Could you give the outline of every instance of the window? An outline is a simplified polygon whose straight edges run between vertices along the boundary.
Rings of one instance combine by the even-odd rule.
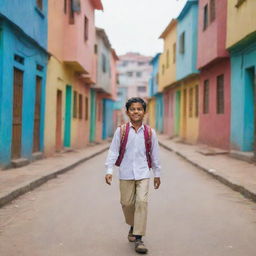
[[[88,98],[86,95],[85,100],[85,120],[88,120],[89,104],[88,102]]]
[[[208,4],[206,4],[204,8],[204,13],[203,26],[203,30],[206,30],[208,26]]]
[[[133,75],[133,72],[127,72],[127,76],[130,77],[134,76]]]
[[[67,11],[67,0],[64,0],[64,12],[66,15]]]
[[[88,39],[88,38],[89,32],[88,34],[89,28],[89,21],[87,17],[85,15],[84,20],[84,40],[87,41]]]
[[[164,75],[165,71],[165,67],[163,63],[162,68],[162,75]]]
[[[94,53],[97,54],[98,52],[98,45],[96,43],[94,46]]]
[[[189,117],[192,117],[193,115],[193,88],[190,88],[189,91]]]
[[[142,75],[142,73],[140,72],[136,72],[136,77],[141,77]]]
[[[216,103],[217,110],[217,114],[223,114],[224,112],[224,75],[219,75],[217,78],[217,94],[216,92],[217,100],[217,105]]]
[[[43,9],[43,0],[38,0],[36,1],[37,5],[37,8],[42,11]]]
[[[209,80],[205,80],[204,82],[203,101],[203,113],[205,114],[209,113]]]
[[[166,59],[166,68],[169,68],[169,50],[167,50]]]
[[[106,63],[107,65],[106,61],[106,57],[102,52],[102,70],[105,74],[106,72],[106,68],[107,70]]]
[[[215,20],[216,14],[215,0],[210,0],[210,21],[213,22]]]
[[[140,92],[146,92],[146,87],[144,86],[138,86],[137,91]]]
[[[68,0],[69,2],[69,24],[74,24],[75,23],[75,19],[74,15],[73,6],[72,7],[73,0]]]
[[[74,91],[73,98],[73,118],[77,118],[77,93],[78,92]]]
[[[235,7],[239,8],[246,0],[237,0],[237,2],[235,6]]]
[[[185,32],[184,32],[180,35],[179,46],[179,52],[182,54],[186,53],[185,52]]]
[[[79,94],[79,119],[82,119],[82,107],[83,109],[82,102],[82,94]]]
[[[44,67],[41,65],[37,64],[36,67],[37,70],[39,71],[43,71]]]
[[[158,85],[159,81],[159,73],[157,73],[156,76],[156,85]]]
[[[199,89],[197,84],[195,87],[195,117],[198,117],[199,111]]]
[[[100,101],[98,104],[98,121],[101,121],[102,105]]]
[[[138,65],[141,66],[145,65],[145,62],[138,62]]]
[[[20,56],[15,54],[14,56],[14,60],[19,63],[22,64],[24,64],[24,58]]]
[[[173,46],[173,63],[176,63],[176,43],[174,43]]]

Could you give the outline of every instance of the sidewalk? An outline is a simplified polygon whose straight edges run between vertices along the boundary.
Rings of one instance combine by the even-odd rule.
[[[256,165],[254,164],[232,158],[226,154],[206,155],[202,154],[198,152],[202,147],[202,145],[189,145],[181,143],[176,142],[170,139],[165,135],[158,135],[160,145],[169,150],[174,152],[178,155],[182,157],[194,165],[198,167],[234,190],[240,192],[244,196],[256,202]]]
[[[105,151],[109,148],[109,143],[106,142],[101,144],[90,146],[84,149],[76,150],[72,152],[57,154],[55,156],[36,161],[26,166],[19,168],[14,169],[0,170],[0,208],[17,197],[37,187],[60,174],[70,170],[81,163]]]

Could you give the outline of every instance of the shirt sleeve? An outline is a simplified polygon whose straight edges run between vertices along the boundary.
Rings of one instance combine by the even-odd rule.
[[[158,141],[155,130],[153,128],[152,130],[152,146],[151,150],[152,164],[152,168],[154,175],[154,177],[160,177],[161,168],[159,158],[159,146]]]
[[[106,174],[113,174],[113,167],[119,155],[120,141],[120,128],[119,126],[116,130],[110,146],[106,160],[105,164],[106,170]]]

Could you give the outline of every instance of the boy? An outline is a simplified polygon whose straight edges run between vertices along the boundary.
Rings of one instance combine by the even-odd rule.
[[[142,124],[146,109],[146,104],[142,98],[130,98],[126,104],[126,113],[131,121],[125,125],[118,127],[115,133],[109,150],[107,159],[105,164],[107,169],[105,179],[106,183],[111,185],[113,169],[114,164],[120,166],[119,171],[121,203],[126,223],[131,226],[128,235],[128,240],[131,242],[135,242],[135,251],[139,253],[147,253],[148,250],[144,244],[141,237],[145,235],[146,228],[148,195],[150,172],[151,167],[154,173],[154,188],[158,189],[160,185],[160,167],[158,155],[158,143],[155,131],[149,127]]]

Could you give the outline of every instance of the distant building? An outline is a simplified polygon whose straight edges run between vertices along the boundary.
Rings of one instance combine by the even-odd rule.
[[[119,79],[119,88],[127,88],[127,93],[126,98],[134,97],[138,96],[139,97],[146,98],[148,94],[148,82],[152,71],[152,67],[150,64],[152,57],[144,56],[137,53],[131,53],[131,52],[126,54],[119,57],[118,67]]]

